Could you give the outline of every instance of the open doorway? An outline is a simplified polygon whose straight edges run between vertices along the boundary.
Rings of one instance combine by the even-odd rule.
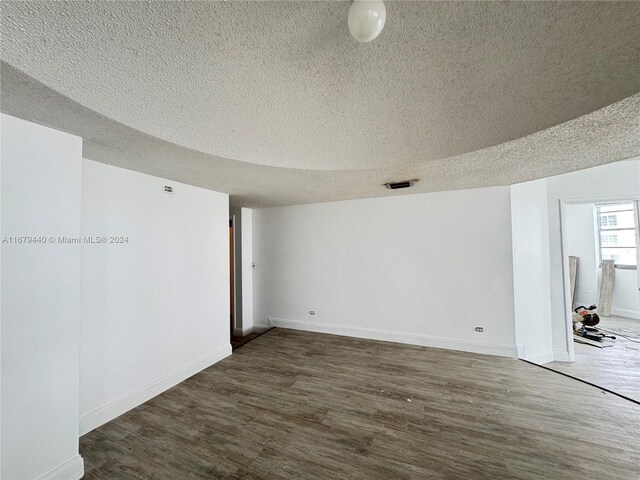
[[[253,325],[253,314],[252,281],[253,272],[251,226],[251,210],[243,208],[231,206],[229,210],[229,257],[230,307],[230,344],[234,350],[244,345],[258,337],[270,329],[270,328]]]
[[[563,207],[563,223],[562,240],[563,260],[566,271],[565,302],[567,306],[567,322],[573,336],[574,362],[549,362],[545,366],[607,389],[640,402],[640,278],[638,269],[640,237],[639,225],[638,198],[595,200],[578,203],[564,202]]]

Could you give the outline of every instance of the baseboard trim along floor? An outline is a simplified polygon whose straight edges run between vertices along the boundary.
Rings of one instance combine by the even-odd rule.
[[[40,477],[39,480],[80,480],[84,475],[84,463],[83,459],[80,455],[76,455],[66,462],[52,470],[43,476]]]
[[[423,335],[408,333],[388,331],[347,326],[340,326],[311,322],[307,322],[269,317],[269,323],[276,327],[330,334],[376,340],[454,350],[492,355],[511,357],[517,357],[518,352],[516,345],[509,345],[491,344]]]
[[[232,352],[231,345],[227,344],[210,354],[186,365],[150,382],[145,385],[85,414],[80,417],[80,435],[83,435],[154,397],[208,367],[229,356]]]

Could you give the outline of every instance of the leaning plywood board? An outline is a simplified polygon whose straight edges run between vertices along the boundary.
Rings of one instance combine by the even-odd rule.
[[[602,260],[602,271],[600,285],[600,293],[598,309],[598,314],[601,316],[610,316],[613,296],[614,281],[615,273],[615,262],[612,260]]]
[[[569,263],[570,281],[571,299],[572,311],[575,306],[576,284],[578,264],[578,257],[573,256],[569,256]]]

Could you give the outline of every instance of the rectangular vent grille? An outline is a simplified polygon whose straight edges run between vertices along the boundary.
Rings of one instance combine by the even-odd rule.
[[[411,179],[413,180],[408,180],[396,182],[391,182],[384,184],[387,188],[392,190],[399,189],[408,188],[414,185],[417,180],[415,179]]]

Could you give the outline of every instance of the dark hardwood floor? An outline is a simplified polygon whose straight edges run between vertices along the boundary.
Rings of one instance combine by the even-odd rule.
[[[233,351],[252,341],[268,331],[274,327],[257,327],[250,333],[244,336],[231,335],[230,341]]]
[[[635,479],[640,477],[640,407],[595,388],[519,360],[297,331],[274,329],[236,351],[232,356],[81,438],[81,453],[85,461],[86,479],[418,479]]]

